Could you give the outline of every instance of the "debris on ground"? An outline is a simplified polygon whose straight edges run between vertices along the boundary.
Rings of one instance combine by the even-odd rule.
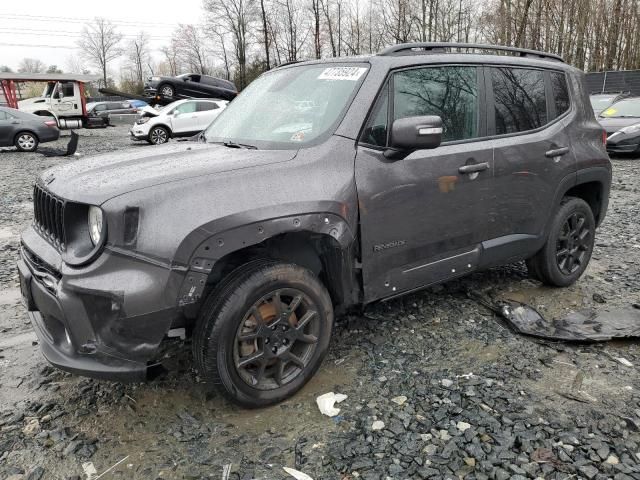
[[[337,394],[333,392],[328,392],[316,398],[316,402],[321,413],[327,416],[331,417],[335,417],[340,413],[340,409],[333,406],[337,403],[340,403],[346,399],[348,395],[342,394]]]
[[[287,467],[283,467],[284,471],[293,477],[297,480],[313,480],[313,478],[306,474],[300,471]]]

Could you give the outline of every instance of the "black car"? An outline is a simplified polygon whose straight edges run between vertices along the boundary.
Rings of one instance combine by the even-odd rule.
[[[589,264],[597,228],[607,213],[612,167],[605,149],[602,131],[584,94],[585,74],[555,55],[523,49],[463,44],[420,43],[396,45],[376,55],[305,62],[273,69],[252,82],[202,133],[191,141],[111,153],[56,166],[40,174],[34,189],[34,220],[23,233],[19,266],[21,289],[45,358],[64,370],[101,378],[141,381],[156,373],[162,356],[159,346],[170,329],[185,329],[193,338],[194,363],[205,381],[242,406],[257,407],[280,401],[297,392],[317,371],[329,347],[335,317],[373,302],[389,299],[491,267],[526,260],[530,275],[549,285],[565,288],[578,280]],[[495,50],[503,55],[454,53],[450,50]]]
[[[39,143],[49,142],[57,140],[60,134],[56,120],[51,117],[44,117],[6,107],[0,107],[0,147],[10,146],[13,145],[20,151],[24,151],[31,152],[36,150]]]
[[[150,95],[159,95],[166,98],[212,98],[226,100],[230,101],[238,95],[237,89],[233,82],[215,77],[197,74],[184,74],[175,77],[163,76],[154,76],[150,77],[144,87],[145,94]]]
[[[87,114],[90,116],[95,116],[104,117],[113,114],[137,114],[139,109],[139,108],[133,105],[131,101],[126,100],[122,101],[105,101],[90,103],[87,104]]]

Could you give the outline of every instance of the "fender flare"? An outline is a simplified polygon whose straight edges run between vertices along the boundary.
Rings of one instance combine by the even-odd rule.
[[[346,220],[338,214],[327,212],[317,212],[278,217],[232,226],[233,218],[241,216],[246,220],[246,216],[239,214],[203,225],[186,237],[178,248],[173,264],[183,266],[186,274],[178,292],[177,305],[182,307],[199,301],[205,288],[208,276],[218,260],[231,253],[263,242],[278,235],[293,232],[310,232],[329,236],[336,240],[342,249],[347,249],[352,245],[355,239],[353,231]],[[225,224],[230,226],[224,229]]]

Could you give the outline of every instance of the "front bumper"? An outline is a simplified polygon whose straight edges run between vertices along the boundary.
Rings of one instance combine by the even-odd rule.
[[[148,140],[148,131],[144,130],[140,128],[135,128],[138,126],[134,126],[134,127],[130,129],[129,134],[132,139],[137,140]]]
[[[59,255],[33,228],[29,228],[22,236],[23,245],[18,265],[23,301],[40,342],[43,354],[50,363],[62,370],[94,378],[124,381],[144,381],[163,369],[158,362],[154,361],[159,345],[173,322],[179,317],[177,309],[167,305],[164,293],[171,274],[169,269],[124,256],[105,250],[98,259],[88,266],[78,269],[68,267],[59,260]]]

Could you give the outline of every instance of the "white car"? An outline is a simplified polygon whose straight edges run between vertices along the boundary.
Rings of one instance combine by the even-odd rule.
[[[229,102],[222,100],[194,99],[186,99],[174,102],[158,110],[148,107],[144,107],[141,116],[135,123],[130,131],[131,137],[136,140],[145,140],[152,144],[159,144],[166,143],[170,138],[177,137],[192,136],[204,130],[226,107]]]

